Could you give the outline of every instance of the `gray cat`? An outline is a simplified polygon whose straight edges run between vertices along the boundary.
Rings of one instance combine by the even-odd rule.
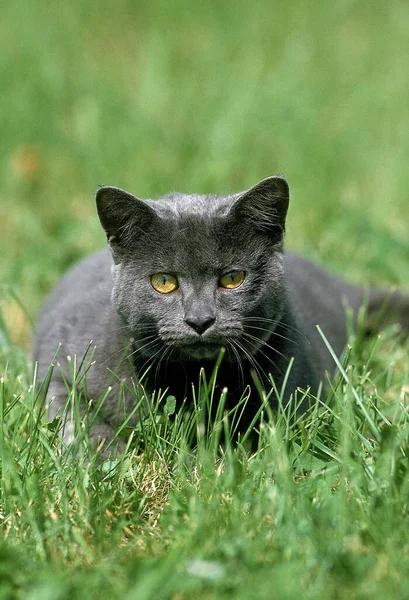
[[[335,352],[340,355],[347,341],[345,307],[349,306],[355,315],[363,304],[367,304],[369,328],[387,301],[386,315],[409,329],[409,297],[396,293],[391,295],[379,290],[365,291],[342,282],[306,260],[282,251],[289,197],[288,183],[283,177],[269,177],[243,193],[222,197],[173,193],[159,200],[142,200],[116,187],[101,187],[96,194],[97,211],[111,251],[105,249],[85,259],[66,275],[47,300],[40,315],[35,337],[33,355],[39,366],[39,377],[44,378],[59,344],[58,367],[54,369],[48,393],[51,417],[57,414],[67,403],[67,388],[71,383],[74,355],[78,366],[92,339],[92,365],[88,359],[81,366],[80,375],[88,369],[86,377],[78,379],[78,387],[86,385],[86,397],[94,402],[111,386],[102,410],[103,417],[93,429],[94,438],[111,438],[116,427],[135,405],[135,394],[130,392],[147,370],[143,383],[148,390],[167,388],[179,401],[191,397],[191,385],[198,383],[200,366],[211,372],[222,347],[225,354],[217,379],[220,388],[227,387],[230,406],[237,402],[247,385],[254,387],[255,376],[266,391],[271,389],[271,376],[279,392],[285,381],[284,400],[291,398],[297,388],[315,393],[325,372],[334,373],[334,362],[316,327],[318,323]],[[260,395],[253,388],[243,419],[243,428],[250,423],[260,404]],[[73,437],[72,424],[69,420],[63,432],[68,442]],[[288,366],[292,357],[294,361],[288,376]]]

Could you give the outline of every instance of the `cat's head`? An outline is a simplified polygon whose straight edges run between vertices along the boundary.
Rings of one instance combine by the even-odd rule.
[[[173,194],[156,201],[140,199],[118,188],[104,186],[97,191],[96,200],[99,217],[108,239],[114,262],[113,304],[136,342],[137,351],[147,359],[155,357],[173,360],[214,359],[224,346],[231,361],[254,355],[271,334],[281,316],[285,301],[282,246],[289,199],[288,183],[281,177],[268,177],[243,193],[225,197]]]

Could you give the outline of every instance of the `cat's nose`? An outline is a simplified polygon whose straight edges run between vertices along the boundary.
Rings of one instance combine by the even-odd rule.
[[[204,317],[195,316],[191,316],[185,319],[185,323],[191,327],[195,331],[200,335],[201,335],[214,324],[216,319],[213,317],[204,316]]]

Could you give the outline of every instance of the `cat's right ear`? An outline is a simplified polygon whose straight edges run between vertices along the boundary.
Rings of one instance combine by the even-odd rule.
[[[154,210],[143,201],[129,193],[119,188],[108,186],[101,186],[96,193],[96,203],[98,215],[102,226],[106,233],[110,247],[125,247],[132,243],[132,238],[147,230],[158,218]]]

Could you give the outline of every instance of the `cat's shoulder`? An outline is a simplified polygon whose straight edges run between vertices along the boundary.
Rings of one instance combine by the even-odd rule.
[[[72,267],[56,285],[47,298],[42,308],[40,316],[40,320],[47,320],[52,313],[60,313],[63,315],[65,310],[69,307],[77,306],[77,310],[82,305],[91,307],[92,311],[110,302],[110,296],[112,288],[112,279],[111,270],[113,262],[111,255],[108,249],[102,249],[84,258]]]
[[[104,248],[87,256],[71,267],[56,287],[55,292],[65,293],[74,288],[80,288],[84,290],[94,288],[100,288],[105,286],[112,281],[111,269],[113,264],[112,255],[108,248]]]

